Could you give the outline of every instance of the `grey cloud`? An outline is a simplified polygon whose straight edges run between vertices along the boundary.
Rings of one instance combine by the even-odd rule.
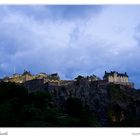
[[[84,7],[78,10],[78,7],[68,6],[64,7],[64,9],[60,6],[47,6],[42,8],[38,7],[26,7],[26,6],[22,8],[17,6],[17,7],[6,9],[6,15],[1,17],[0,28],[0,48],[1,52],[0,61],[0,70],[2,75],[7,74],[13,74],[13,68],[16,67],[16,71],[21,73],[24,69],[28,69],[33,73],[43,72],[50,73],[56,72],[60,73],[62,79],[63,78],[71,79],[79,74],[86,75],[95,74],[102,77],[105,70],[109,71],[112,70],[116,70],[122,72],[127,71],[130,75],[134,81],[138,81],[136,77],[139,75],[138,69],[140,68],[139,64],[134,63],[140,60],[139,57],[139,50],[137,46],[133,48],[127,48],[127,46],[118,46],[117,42],[111,43],[107,43],[103,38],[97,38],[94,34],[100,32],[93,25],[95,17],[90,22],[86,25],[87,19],[82,18],[91,12],[93,8],[92,6],[88,10],[88,5],[84,10]],[[46,10],[47,14],[55,18],[62,19],[65,21],[60,22],[59,21],[49,20],[46,16],[45,20],[41,21],[39,19],[41,13]],[[100,6],[94,11],[97,13],[101,11]],[[76,19],[82,17],[80,20],[79,21],[71,20],[72,18]],[[35,15],[39,18],[31,18]],[[5,44],[1,43],[6,40]],[[70,11],[71,8],[74,11]],[[80,11],[77,14],[76,11]],[[137,75],[133,75],[134,72]],[[121,48],[126,47],[126,49]],[[136,48],[136,50],[132,49]]]
[[[3,16],[5,14],[9,14],[10,12],[14,14],[18,14],[25,15],[31,18],[34,18],[38,20],[57,20],[72,20],[85,18],[89,18],[91,15],[94,16],[98,15],[102,10],[104,8],[108,6],[96,5],[14,5],[10,6],[2,5],[0,9],[0,15]]]
[[[49,5],[51,6],[46,6],[47,9],[50,10],[50,14],[52,17],[53,18],[58,19],[62,18],[63,19],[69,20],[74,19],[79,19],[86,18],[92,15],[92,16],[96,16],[95,15],[100,13],[102,10],[103,6],[99,5],[101,6],[97,5],[51,5],[53,6]]]

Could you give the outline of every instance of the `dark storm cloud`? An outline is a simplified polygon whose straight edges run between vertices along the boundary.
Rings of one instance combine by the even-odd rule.
[[[130,80],[136,82],[136,87],[139,87],[139,79],[140,71],[139,73],[140,66],[138,62],[140,61],[139,30],[140,19],[138,17],[140,10],[139,6],[73,6],[75,5],[67,6],[50,6],[46,5],[40,6],[28,6],[0,6],[0,68],[1,76],[6,75],[11,75],[14,71],[14,67],[16,68],[16,72],[22,73],[24,69],[30,70],[33,73],[44,72],[49,73],[58,72],[63,79],[71,79],[80,74],[83,75],[87,75],[94,74],[102,77],[105,70],[109,71],[114,70],[121,72],[127,72],[130,76]]]

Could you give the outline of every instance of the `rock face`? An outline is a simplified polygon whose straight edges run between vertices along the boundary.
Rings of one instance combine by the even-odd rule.
[[[140,94],[137,90],[126,87],[122,85],[108,84],[99,84],[98,82],[94,81],[90,81],[83,79],[81,79],[66,85],[60,86],[56,85],[46,84],[44,89],[47,90],[53,95],[55,102],[54,104],[59,108],[61,109],[65,109],[65,103],[69,97],[73,97],[78,98],[83,102],[84,106],[88,106],[89,110],[91,114],[92,115],[96,116],[97,120],[101,126],[107,126],[120,124],[127,120],[131,119],[131,117],[132,113],[134,118],[140,118]]]
[[[27,88],[29,93],[39,91],[45,91],[49,92],[52,96],[53,100],[51,104],[60,110],[65,111],[66,107],[66,103],[67,101],[70,97],[77,98],[81,100],[84,107],[85,106],[89,111],[91,116],[97,117],[97,121],[100,126],[139,126],[140,124],[140,90],[137,90],[128,86],[122,84],[118,84],[107,82],[106,80],[102,80],[95,76],[87,77],[78,76],[75,80],[67,81],[60,80],[59,76],[57,74],[53,74],[49,76],[48,75],[46,79],[46,74],[41,73],[36,78],[32,80],[28,80],[21,84],[23,85]],[[49,77],[50,81],[46,80]],[[14,76],[17,77],[19,76]]]
[[[80,80],[82,81],[76,81],[71,84],[64,86],[56,86],[48,85],[48,91],[53,95],[56,100],[57,106],[61,108],[65,108],[65,104],[66,100],[70,97],[75,97],[81,99],[82,103],[83,101],[84,106],[88,106],[91,113],[92,114],[96,114],[98,119],[98,121],[102,123],[101,125],[107,125],[105,124],[109,122],[108,121],[106,117],[106,109],[109,104],[109,100],[108,96],[107,87],[105,86],[102,87],[97,85],[95,82],[91,82],[84,80]]]
[[[15,125],[16,122],[18,125],[26,123],[26,127],[30,125],[28,123],[29,121],[32,127],[32,121],[39,121],[39,126],[43,125],[46,126],[66,126],[64,127],[73,126],[87,126],[85,127],[96,126],[106,127],[115,126],[124,126],[133,127],[140,126],[140,91],[121,84],[110,83],[105,80],[101,80],[95,76],[89,77],[85,77],[79,76],[73,80],[60,80],[57,74],[50,75],[50,81],[46,80],[46,74],[42,73],[38,75],[38,77],[32,80],[28,80],[23,83],[18,83],[6,82],[0,81],[0,113],[1,111],[0,120],[1,126],[5,120],[9,120],[5,125],[9,124],[12,121],[11,125]],[[7,115],[7,109],[11,116]],[[15,77],[19,77],[19,75],[15,75]],[[8,117],[8,119],[5,118]]]

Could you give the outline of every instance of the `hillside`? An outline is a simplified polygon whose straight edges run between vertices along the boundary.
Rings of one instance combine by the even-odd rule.
[[[23,86],[18,85],[14,83],[6,82],[0,82],[0,126],[3,127],[64,127],[116,127],[116,126],[123,127],[129,127],[140,126],[140,90],[132,89],[122,85],[109,84],[105,85],[100,85],[95,82],[90,82],[83,80],[76,80],[75,82],[61,86],[56,86],[45,84],[43,90],[28,93],[28,90]]]

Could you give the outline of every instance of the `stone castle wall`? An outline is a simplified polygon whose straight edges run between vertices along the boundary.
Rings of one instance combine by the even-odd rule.
[[[129,82],[128,79],[128,77],[123,76],[119,76],[113,75],[115,76],[108,76],[108,82]]]
[[[109,73],[105,72],[105,74],[102,80],[94,75],[85,77],[79,76],[77,76],[79,77],[74,79],[76,80],[61,80],[58,75],[57,73],[49,75],[42,73],[35,75],[30,74],[30,72],[25,71],[22,75],[18,74],[15,74],[11,77],[4,78],[2,81],[7,82],[14,82],[18,84],[24,84],[29,90],[33,91],[35,88],[35,90],[39,89],[40,86],[42,90],[42,86],[44,86],[44,84],[48,83],[53,86],[63,86],[70,85],[76,82],[77,83],[82,84],[86,82],[91,83],[89,82],[94,82],[96,85],[105,86],[109,84],[109,83],[120,84],[118,85],[123,85],[127,86],[131,88],[134,88],[134,83],[129,82],[128,77],[129,76],[125,73],[126,74],[121,74],[117,72],[113,72]]]

